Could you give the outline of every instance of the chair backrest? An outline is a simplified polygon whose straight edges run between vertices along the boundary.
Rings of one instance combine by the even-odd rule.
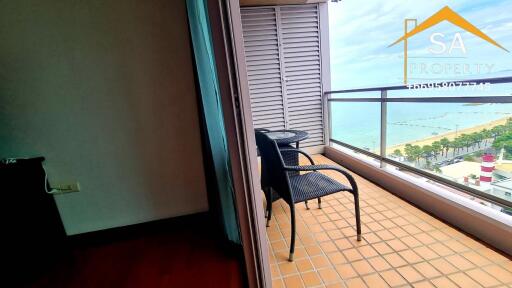
[[[265,171],[262,171],[266,178],[265,180],[266,184],[273,188],[279,195],[282,198],[289,203],[293,203],[287,172],[284,169],[285,165],[278,147],[277,143],[269,137],[263,132],[256,131],[256,143],[260,152],[262,167]]]

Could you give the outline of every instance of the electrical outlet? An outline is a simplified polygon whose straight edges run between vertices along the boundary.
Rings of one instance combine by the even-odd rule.
[[[75,183],[51,185],[52,190],[50,193],[55,195],[56,194],[63,194],[67,193],[78,192],[80,191],[80,187],[78,182],[73,182]]]

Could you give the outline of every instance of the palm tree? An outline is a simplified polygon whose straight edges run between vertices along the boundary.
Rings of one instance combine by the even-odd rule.
[[[404,150],[406,156],[409,161],[416,161],[416,163],[419,163],[420,158],[422,154],[422,150],[420,146],[416,145],[406,144]]]
[[[485,128],[480,132],[484,141],[485,141],[484,144],[486,146],[488,142],[488,139],[492,137],[492,135],[490,131],[487,129]]]
[[[479,149],[481,146],[481,144],[484,138],[482,132],[474,132],[470,134],[470,138],[474,146],[475,143],[478,147]]]
[[[425,158],[426,161],[429,162],[431,157],[434,155],[434,150],[432,146],[430,145],[424,145],[421,149],[421,157]]]
[[[494,141],[496,138],[502,134],[507,130],[505,125],[498,125],[490,129],[490,131]]]
[[[453,156],[455,156],[455,154],[459,152],[460,149],[464,147],[464,143],[462,142],[460,138],[457,138],[450,142],[451,149],[452,147],[453,149]]]
[[[444,137],[445,138],[442,138],[439,142],[442,147],[446,152],[445,151],[446,155],[447,156],[448,156],[448,152],[450,147],[450,140],[448,138]]]
[[[512,132],[508,132],[498,137],[497,138],[493,143],[493,148],[494,148],[499,151],[501,149],[505,149],[505,150],[508,154],[512,154]]]
[[[463,144],[462,147],[466,147],[466,151],[469,151],[469,148],[472,144],[472,140],[470,135],[466,134],[462,134],[458,137],[457,137],[462,144]]]
[[[402,157],[403,155],[400,149],[396,149],[393,151],[393,155],[397,157]]]
[[[440,141],[434,141],[432,144],[432,146],[434,154],[435,160],[436,158],[436,161],[438,156],[441,152],[442,154],[443,148],[441,144]]]

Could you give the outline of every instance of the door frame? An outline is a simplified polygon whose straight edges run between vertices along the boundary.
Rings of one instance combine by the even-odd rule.
[[[265,226],[264,211],[259,177],[257,156],[246,67],[239,0],[208,0],[208,9],[217,71],[229,154],[235,197],[235,201],[242,242],[248,287],[271,287],[271,276]]]

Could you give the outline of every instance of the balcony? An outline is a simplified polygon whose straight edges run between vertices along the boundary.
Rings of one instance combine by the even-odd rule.
[[[348,193],[337,193],[322,199],[322,209],[318,209],[313,203],[308,211],[303,204],[296,204],[297,226],[297,238],[294,262],[287,262],[290,237],[290,223],[288,207],[281,199],[273,203],[274,216],[267,231],[273,287],[452,287],[510,287],[512,283],[512,261],[490,247],[432,216],[358,175],[353,174],[360,188],[360,198],[363,238],[361,242],[356,242],[355,231],[355,222],[352,196]],[[319,164],[337,164],[323,155],[314,155],[314,161]],[[338,174],[326,172],[330,176],[343,183],[345,179]]]
[[[424,85],[398,85],[357,89],[331,90],[331,79],[351,85],[346,79],[365,78],[375,67],[371,61],[357,67],[363,59],[355,57],[350,71],[338,62],[332,66],[329,60],[336,48],[348,53],[369,46],[380,53],[389,43],[376,46],[366,43],[358,43],[344,50],[346,43],[334,48],[330,47],[327,7],[342,8],[321,4],[248,7],[241,10],[253,123],[256,128],[305,130],[312,136],[300,146],[313,155],[318,164],[339,164],[353,173],[360,188],[363,241],[355,242],[355,221],[351,194],[338,193],[322,199],[323,208],[307,210],[304,205],[296,205],[298,237],[294,262],[287,261],[290,237],[290,219],[287,205],[281,201],[273,202],[274,217],[267,231],[274,287],[508,287],[512,285],[512,263],[509,257],[512,249],[512,141],[512,76],[440,82],[436,77]],[[388,80],[387,65],[372,77]],[[338,33],[359,34],[356,25],[346,31],[336,26]],[[339,175],[326,173],[341,182]],[[351,73],[358,77],[345,77]]]

